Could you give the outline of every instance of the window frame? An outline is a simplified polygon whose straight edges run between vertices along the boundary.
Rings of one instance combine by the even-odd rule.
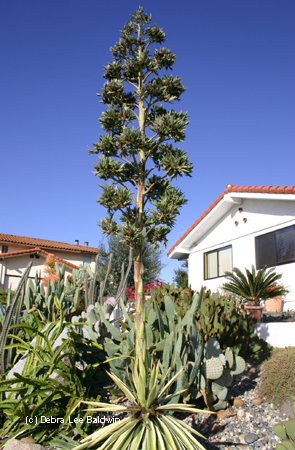
[[[205,252],[203,255],[203,269],[204,267],[203,275],[204,281],[210,280],[223,277],[226,275],[219,275],[219,252],[226,249],[231,249],[231,258],[232,268],[233,266],[233,259],[232,244],[229,245],[212,250],[213,251]],[[208,276],[208,267],[206,267],[206,265],[208,262],[207,254],[217,253],[217,275],[216,277],[206,278],[206,271]]]
[[[86,262],[90,267],[90,265],[92,261],[91,255],[83,255],[83,267],[85,267]],[[87,258],[89,262],[86,261]]]
[[[267,236],[272,237],[274,240],[275,245],[274,246],[275,250],[275,254],[273,259],[275,263],[276,264],[265,264],[269,267],[279,266],[281,265],[293,263],[295,262],[295,254],[293,259],[289,261],[278,262],[278,242],[276,237],[276,233],[282,232],[283,230],[287,230],[291,228],[294,228],[294,234],[295,232],[295,224],[294,224],[287,227],[277,229],[271,232],[262,234],[258,236],[255,236],[255,259],[256,269],[258,270],[262,269],[265,265],[258,264],[259,260],[259,255],[258,242],[259,238],[261,238]]]

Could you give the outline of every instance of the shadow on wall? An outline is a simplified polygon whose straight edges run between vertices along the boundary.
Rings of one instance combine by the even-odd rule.
[[[283,322],[279,323],[274,322],[270,323],[258,323],[254,325],[254,330],[260,338],[266,341],[269,347],[273,346],[283,348],[287,346],[295,346],[295,322]]]

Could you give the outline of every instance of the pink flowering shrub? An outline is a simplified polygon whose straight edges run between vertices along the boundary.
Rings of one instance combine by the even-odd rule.
[[[150,284],[142,286],[144,287],[144,294],[146,295],[150,295],[150,290],[152,289],[150,288],[155,289],[159,287],[162,288],[162,281],[161,281],[157,279],[155,281],[150,283]],[[135,297],[135,286],[133,286],[126,290],[126,295],[128,299],[134,299]]]

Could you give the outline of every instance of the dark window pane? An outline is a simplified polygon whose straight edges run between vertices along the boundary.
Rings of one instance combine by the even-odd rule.
[[[255,238],[256,254],[256,269],[261,269],[266,265],[269,267],[275,266],[277,263],[276,258],[276,254],[275,235],[273,231],[272,233],[268,233]]]
[[[295,226],[291,226],[277,231],[275,233],[276,242],[277,256],[277,263],[280,264],[287,263],[295,261]]]
[[[90,265],[91,263],[91,256],[83,256],[83,265],[84,267],[86,263]]]

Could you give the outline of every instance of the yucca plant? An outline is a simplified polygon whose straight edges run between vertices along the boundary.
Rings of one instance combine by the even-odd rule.
[[[65,448],[75,447],[75,450],[80,450],[94,446],[102,450],[180,450],[192,450],[199,449],[206,450],[203,446],[191,433],[195,434],[205,439],[201,434],[171,414],[174,410],[181,413],[208,413],[208,411],[196,409],[194,405],[171,403],[172,398],[184,392],[184,390],[167,395],[167,392],[184,369],[184,367],[168,381],[169,371],[165,375],[161,373],[161,366],[160,361],[150,367],[150,359],[146,356],[147,365],[136,359],[131,365],[130,388],[125,384],[114,374],[108,373],[111,378],[132,404],[129,406],[117,405],[98,402],[83,402],[96,408],[87,411],[98,412],[120,412],[132,414],[119,421],[111,424],[93,433],[82,440],[79,446],[66,444]]]
[[[264,300],[268,298],[273,298],[288,293],[288,290],[284,289],[284,287],[275,283],[282,278],[282,274],[276,274],[274,269],[267,270],[267,266],[259,270],[257,273],[253,264],[251,272],[246,268],[246,277],[239,268],[234,268],[232,272],[225,272],[225,277],[230,281],[222,285],[223,289],[234,294],[242,297],[246,299],[248,305],[254,306],[258,306],[261,300]]]

